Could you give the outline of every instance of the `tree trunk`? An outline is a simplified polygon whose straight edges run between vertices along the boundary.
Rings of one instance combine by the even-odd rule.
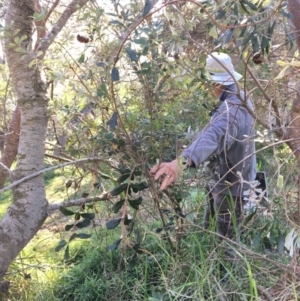
[[[19,112],[15,112],[16,119],[21,116],[19,142],[16,169],[9,174],[11,182],[21,179],[44,168],[45,143],[48,117],[48,98],[46,93],[47,85],[42,79],[40,70],[42,66],[41,61],[52,42],[71,16],[75,12],[86,4],[90,0],[72,0],[45,38],[41,40],[38,48],[39,54],[39,60],[32,48],[32,35],[36,0],[10,0],[6,12],[6,31],[4,43],[8,66],[11,74],[12,84],[17,97]],[[0,222],[0,281],[5,274],[10,264],[38,231],[47,217],[48,204],[46,199],[43,173],[24,181],[13,189],[13,202]],[[9,166],[14,154],[3,164]],[[17,129],[17,122],[12,124],[16,133]],[[10,139],[18,139],[15,135]],[[10,147],[8,142],[6,148]]]
[[[32,24],[35,1],[33,0],[22,1],[18,0],[11,0],[8,7],[6,15],[6,22],[10,35],[5,41],[5,50],[13,84],[16,94],[21,117],[20,128],[20,134],[17,165],[11,177],[12,182],[44,168],[44,148],[48,116],[47,109],[46,85],[41,79],[40,72],[36,64],[30,68],[30,62],[36,58],[31,50],[32,41],[31,37],[33,29]],[[7,211],[0,223],[0,280],[5,274],[8,267],[12,261],[37,232],[43,223],[47,215],[47,202],[45,194],[43,174],[38,176],[21,184],[13,189],[13,202]],[[26,39],[20,45],[28,51],[26,56],[21,59],[24,54],[16,51],[16,47],[11,46],[14,42],[16,36],[21,37],[26,35]]]
[[[19,140],[20,126],[20,111],[18,106],[17,106],[13,114],[10,124],[8,132],[9,134],[5,140],[5,146],[1,161],[6,167],[10,168],[16,157],[17,156]],[[3,169],[0,169],[0,189],[3,188],[7,176],[7,172]]]
[[[297,94],[293,102],[291,112],[291,119],[292,121],[289,126],[285,139],[294,139],[288,143],[290,148],[294,154],[299,172],[298,173],[298,211],[297,213],[298,217],[297,224],[300,225],[300,131],[299,133],[300,125],[300,83],[298,82]],[[288,0],[288,8],[290,12],[293,16],[292,22],[293,22],[295,28],[294,35],[299,51],[300,51],[300,0]]]

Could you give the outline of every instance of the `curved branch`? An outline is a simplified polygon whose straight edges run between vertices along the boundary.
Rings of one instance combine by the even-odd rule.
[[[51,171],[56,169],[65,167],[71,165],[79,165],[85,163],[89,163],[97,161],[108,163],[106,162],[108,161],[100,158],[83,158],[85,159],[80,159],[76,161],[72,161],[68,162],[58,165],[47,168],[28,175],[16,181],[11,184],[6,186],[2,189],[0,189],[0,194],[4,192],[5,191],[17,186],[25,181],[29,180],[40,175],[45,173],[46,172]]]
[[[46,52],[52,43],[54,39],[62,29],[65,25],[69,19],[75,12],[83,7],[89,0],[73,0],[67,7],[60,17],[56,23],[51,29],[47,35],[43,38],[37,49],[38,52],[42,50],[42,54],[38,57],[42,60],[44,57]]]

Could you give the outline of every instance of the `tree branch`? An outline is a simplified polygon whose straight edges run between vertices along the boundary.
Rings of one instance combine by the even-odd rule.
[[[77,165],[85,163],[89,163],[97,161],[107,162],[108,161],[100,158],[83,158],[85,159],[80,159],[76,161],[67,162],[59,165],[54,166],[41,170],[38,171],[22,178],[16,181],[11,184],[6,186],[2,189],[0,189],[0,194],[4,192],[5,191],[17,186],[21,183],[28,180],[38,176],[46,172],[67,166],[72,165]]]
[[[70,17],[78,10],[82,8],[89,0],[73,0],[67,7],[60,17],[56,23],[51,29],[47,35],[43,38],[40,44],[37,49],[37,52],[41,51],[44,53],[38,57],[42,60],[44,57],[46,52],[52,43],[54,39],[65,25]]]
[[[77,199],[64,202],[54,203],[49,205],[48,208],[48,212],[50,212],[59,209],[59,207],[63,206],[66,207],[76,206],[80,206],[87,203],[103,201],[107,201],[111,199],[109,195],[109,192],[106,192],[101,195],[96,197],[84,198]]]

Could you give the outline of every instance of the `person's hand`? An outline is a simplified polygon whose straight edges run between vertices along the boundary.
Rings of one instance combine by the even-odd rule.
[[[150,170],[150,173],[154,175],[154,179],[157,180],[162,176],[165,175],[165,176],[160,187],[161,190],[163,190],[173,183],[177,177],[181,174],[183,170],[182,166],[179,165],[179,161],[176,159],[171,162],[161,163],[158,165],[153,166]]]

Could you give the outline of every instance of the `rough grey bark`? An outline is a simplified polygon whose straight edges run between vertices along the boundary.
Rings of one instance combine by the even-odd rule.
[[[9,4],[5,19],[9,34],[5,41],[5,50],[13,86],[17,95],[18,104],[21,114],[20,135],[17,166],[11,177],[11,181],[21,178],[28,174],[43,168],[44,154],[44,145],[47,121],[47,107],[46,86],[41,77],[38,67],[30,68],[29,64],[34,58],[34,54],[30,52],[30,47],[32,43],[31,36],[33,29],[32,17],[34,13],[34,0],[26,1],[12,0]],[[47,206],[43,180],[43,176],[41,175],[29,181],[25,182],[13,189],[13,202],[0,224],[0,278],[4,276],[10,263],[30,240],[41,226],[46,218]],[[29,49],[28,54],[21,61],[21,53],[16,51],[16,47],[12,47],[15,36],[23,37],[25,34],[27,38],[22,42],[21,47]],[[18,35],[13,34],[19,30]]]
[[[19,107],[16,107],[12,117],[8,131],[8,135],[5,139],[5,146],[1,160],[1,163],[5,165],[8,168],[10,168],[15,159],[17,155],[18,146],[19,142],[20,122],[20,112]],[[7,176],[7,172],[3,169],[0,169],[0,189],[3,188]]]
[[[35,11],[35,0],[9,0],[5,20],[7,31],[6,37],[4,41],[7,60],[11,76],[13,88],[16,94],[21,117],[19,143],[16,169],[9,174],[12,183],[44,168],[45,141],[48,117],[48,99],[46,95],[47,84],[42,80],[40,69],[42,65],[41,58],[37,59],[35,52],[32,48],[33,16]],[[13,188],[13,202],[0,222],[0,279],[4,276],[10,264],[41,227],[47,216],[48,203],[46,199],[43,174],[37,172],[37,176],[28,179]],[[39,49],[44,51],[43,57],[55,37],[66,23],[69,17],[78,9],[88,2],[88,0],[72,0],[66,9],[59,21],[50,33],[48,38]],[[15,38],[27,37],[18,45],[14,46]],[[18,47],[26,49],[27,54],[18,51]]]

